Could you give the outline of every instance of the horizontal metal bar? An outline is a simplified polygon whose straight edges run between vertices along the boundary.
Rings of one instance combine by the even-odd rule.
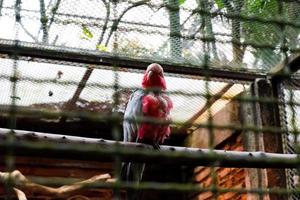
[[[94,51],[90,50],[69,48],[64,47],[46,46],[43,44],[31,43],[9,40],[0,39],[0,53],[9,55],[10,56],[21,56],[34,57],[53,60],[74,62],[86,64],[91,64],[113,66],[124,68],[137,69],[144,70],[150,63],[157,62],[163,65],[165,71],[169,73],[182,74],[186,75],[201,76],[216,78],[233,79],[237,80],[252,81],[258,78],[266,78],[265,74],[254,72],[249,70],[237,71],[223,70],[229,66],[218,66],[218,68],[213,68],[213,66],[205,65],[197,65],[186,63],[180,63],[161,60],[147,59],[149,58],[139,59],[128,57],[122,57],[107,53]]]
[[[7,148],[15,148],[18,155],[45,156],[59,158],[64,158],[88,160],[113,160],[116,154],[121,156],[122,161],[139,162],[146,162],[175,163],[179,165],[219,166],[223,167],[250,168],[295,168],[300,166],[300,159],[298,154],[286,154],[255,152],[248,152],[217,150],[204,149],[169,146],[161,146],[160,150],[153,150],[151,146],[138,143],[129,143],[98,139],[61,135],[25,131],[15,130],[12,132],[8,129],[0,129],[0,152],[5,153]],[[13,134],[16,142],[10,143],[5,141],[9,134]]]

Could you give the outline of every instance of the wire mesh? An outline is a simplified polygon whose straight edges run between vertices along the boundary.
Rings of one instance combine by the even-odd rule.
[[[16,1],[0,0],[0,68],[0,147],[0,154],[3,159],[0,163],[0,197],[7,199],[120,199],[197,199],[201,200],[216,199],[299,199],[299,164],[298,151],[299,129],[299,78],[297,72],[299,65],[299,1],[255,0],[142,0],[138,1],[96,0],[62,0]],[[131,94],[142,88],[141,84],[147,65],[154,62],[159,63],[164,67],[167,89],[164,93],[174,102],[169,118],[163,119],[144,115],[124,116]],[[149,124],[153,127],[171,126],[171,134],[158,149],[147,143],[126,141],[123,135],[123,122],[140,125]],[[124,179],[124,166],[129,163],[134,166],[144,166],[142,180]],[[145,93],[156,94],[162,92],[156,88],[145,88]]]

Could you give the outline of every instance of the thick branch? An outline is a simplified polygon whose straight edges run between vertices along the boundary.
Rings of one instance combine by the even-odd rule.
[[[78,192],[88,187],[89,185],[112,180],[110,175],[108,174],[97,175],[90,178],[86,180],[78,182],[76,182],[70,185],[66,185],[56,188],[46,186],[38,184],[32,182],[23,175],[20,171],[16,170],[11,173],[5,172],[0,172],[0,180],[1,182],[5,182],[9,181],[12,183],[12,187],[17,188],[15,191],[16,192],[18,197],[24,196],[23,191],[29,191],[32,193],[37,194],[35,195],[41,194],[53,197],[60,198],[66,197]]]
[[[69,100],[65,106],[65,110],[71,110],[79,98],[83,90],[84,89],[87,82],[93,71],[93,67],[88,67],[83,76],[76,89],[74,94],[70,100]],[[60,123],[64,123],[65,122],[67,118],[66,117],[62,117],[60,120]]]
[[[116,154],[121,156],[122,161],[137,162],[144,162],[148,163],[152,162],[169,163],[173,163],[187,165],[216,166],[228,167],[261,168],[292,168],[299,167],[300,160],[297,154],[282,154],[258,152],[244,152],[236,151],[214,150],[194,148],[167,146],[161,146],[160,151],[153,150],[151,146],[138,143],[129,143],[90,138],[50,134],[15,130],[14,136],[18,142],[10,145],[5,142],[7,136],[10,130],[6,129],[0,129],[0,152],[5,153],[8,147],[15,148],[18,155],[44,156],[48,157],[89,160],[114,160]]]
[[[46,15],[46,11],[45,4],[44,0],[40,0],[40,14],[41,20],[40,18],[41,23],[41,27],[43,31],[43,43],[48,43],[48,26],[47,28],[48,19]]]
[[[14,188],[14,190],[18,198],[18,200],[27,200],[26,196],[24,192],[18,189]]]

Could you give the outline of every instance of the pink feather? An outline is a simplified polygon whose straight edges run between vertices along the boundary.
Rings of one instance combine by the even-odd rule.
[[[142,111],[144,116],[147,117],[155,118],[163,121],[171,119],[170,118],[170,110],[171,110],[173,106],[172,102],[170,98],[164,94],[159,93],[161,94],[149,94],[144,96],[142,100]],[[142,122],[138,131],[138,136],[140,140],[156,142],[157,143],[163,143],[166,138],[169,137],[170,133],[170,128],[168,124],[143,123]]]

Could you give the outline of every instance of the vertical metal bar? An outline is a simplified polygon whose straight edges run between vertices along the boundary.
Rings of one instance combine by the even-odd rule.
[[[212,151],[215,147],[215,139],[213,125],[214,125],[211,107],[210,105],[207,110],[208,116],[208,120],[207,125],[208,123],[209,145],[209,150],[211,150]],[[213,199],[217,200],[218,198],[218,184],[216,167],[212,166],[210,168],[210,174],[212,182],[211,183],[211,191],[213,194]],[[210,80],[210,76],[211,75],[207,74],[205,76],[205,91],[206,103],[209,104],[209,100],[211,99],[210,84],[209,86]],[[209,67],[208,63],[209,63],[210,56],[205,52],[204,59],[204,68],[208,71],[209,71]],[[204,43],[204,46],[206,46],[206,40]]]
[[[115,144],[116,152],[117,152],[115,156],[114,157],[114,175],[116,180],[115,185],[116,186],[114,189],[113,194],[113,200],[117,200],[121,199],[121,193],[120,189],[121,185],[120,186],[121,176],[121,168],[122,162],[121,164],[120,149],[118,143]],[[117,69],[117,65],[115,64],[113,65],[114,69],[114,81],[113,108],[113,115],[116,119],[118,117],[119,97],[119,75]],[[114,123],[112,127],[112,133],[114,140],[119,141],[121,140],[120,130],[119,129],[118,122],[120,121],[116,120],[112,122]],[[113,54],[117,55],[118,49],[118,31],[115,31],[114,35],[113,36]],[[117,1],[113,1],[113,11],[114,19],[116,20],[118,15],[117,10]]]
[[[5,165],[6,171],[10,172],[11,173],[15,168],[14,148],[13,147],[15,140],[14,130],[16,127],[16,100],[18,99],[17,94],[17,85],[18,77],[17,70],[18,60],[18,56],[17,54],[13,54],[12,59],[13,57],[13,73],[11,79],[10,78],[11,84],[11,100],[9,116],[10,118],[9,127],[11,131],[9,132],[5,142],[7,143],[7,153],[5,156]],[[18,46],[19,29],[21,16],[20,15],[20,9],[21,0],[16,0],[15,3],[15,23],[14,27],[15,33],[15,46]],[[10,177],[8,180],[9,181],[5,183],[6,194],[5,199],[12,199],[13,197],[12,193],[13,193],[12,181]]]
[[[116,152],[117,152],[115,156],[114,157],[114,175],[116,180],[115,185],[116,183],[116,187],[114,191],[114,199],[121,199],[120,183],[121,179],[121,162],[120,151],[120,147],[118,143],[115,144]],[[113,104],[113,110],[114,110],[112,114],[115,119],[117,119],[119,115],[117,111],[118,110],[119,102],[119,91],[118,93],[119,85],[119,76],[117,71],[115,68],[114,75],[114,85]],[[113,123],[112,129],[112,133],[114,140],[119,141],[121,140],[120,130],[118,125],[119,121],[120,120],[114,120]]]

